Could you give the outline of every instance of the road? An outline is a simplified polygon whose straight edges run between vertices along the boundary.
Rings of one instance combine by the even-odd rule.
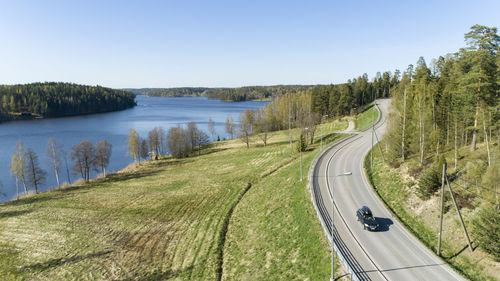
[[[372,137],[371,129],[360,133],[328,149],[320,156],[311,172],[312,178],[312,197],[324,228],[327,233],[331,235],[332,193],[335,202],[334,225],[334,238],[336,246],[359,280],[465,280],[422,244],[403,227],[391,214],[373,191],[364,174],[363,161],[371,147]],[[375,232],[366,231],[356,217],[356,210],[364,205],[369,206],[380,225],[380,230]],[[375,127],[379,138],[383,133],[386,126],[385,118],[390,104],[390,100],[378,100],[377,103],[382,113]],[[352,175],[344,175],[349,171]],[[378,140],[374,136],[374,143]]]

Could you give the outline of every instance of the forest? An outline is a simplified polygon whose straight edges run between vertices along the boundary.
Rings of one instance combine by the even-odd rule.
[[[0,85],[0,120],[39,117],[55,117],[106,112],[121,110],[135,106],[135,95],[127,91],[119,90],[98,86],[90,86],[67,83],[46,82],[44,83],[36,83],[21,85]]]
[[[176,97],[193,96],[198,97],[202,96],[223,101],[229,101],[233,102],[246,101],[261,99],[266,99],[281,96],[287,94],[295,94],[310,88],[313,86],[301,85],[277,85],[275,86],[251,86],[235,88],[214,88],[192,87],[170,88],[153,88],[131,89],[123,89],[136,94],[141,94],[150,96],[169,97]]]
[[[394,168],[404,165],[410,175],[416,178],[415,194],[423,200],[429,200],[438,193],[441,186],[442,169],[444,165],[460,207],[475,211],[471,232],[475,243],[493,256],[496,261],[500,261],[500,233],[497,228],[500,218],[500,206],[498,201],[499,165],[498,157],[500,137],[499,107],[500,57],[498,52],[500,40],[496,28],[474,25],[465,36],[466,47],[456,52],[433,60],[429,67],[422,57],[417,61],[416,66],[410,65],[404,73],[400,83],[394,86],[391,91],[393,111],[388,121],[388,128],[382,144],[386,151],[386,160]]]
[[[136,89],[130,88],[122,89],[131,92],[138,95],[144,95],[160,97],[198,97],[203,95],[205,91],[209,90],[209,88],[197,87],[199,88],[191,87],[181,87],[177,88],[142,88]]]

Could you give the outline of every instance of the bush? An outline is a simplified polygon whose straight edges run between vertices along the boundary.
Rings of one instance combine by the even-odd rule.
[[[300,151],[304,152],[306,150],[307,146],[307,141],[305,140],[305,136],[302,134],[301,134],[298,142],[297,143],[297,147],[296,145],[297,152],[301,152]]]
[[[442,182],[442,172],[441,174],[443,164],[446,164],[445,158],[442,155],[440,158],[436,159],[432,165],[424,171],[423,175],[420,177],[417,192],[417,196],[422,199],[425,200],[429,199],[440,187]]]
[[[496,261],[500,261],[500,209],[491,205],[487,205],[480,210],[473,221],[472,234],[475,242],[477,242],[478,246],[488,253],[491,254]]]
[[[441,185],[441,181],[440,174],[436,172],[433,168],[434,167],[429,167],[431,168],[426,169],[423,174],[420,178],[418,186],[417,193],[418,197],[424,200],[428,199],[438,190]]]

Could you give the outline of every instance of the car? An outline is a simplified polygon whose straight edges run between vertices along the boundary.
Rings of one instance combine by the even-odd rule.
[[[367,206],[364,206],[359,209],[358,209],[356,213],[357,215],[357,220],[361,222],[364,230],[369,229],[367,230],[374,231],[378,230],[379,226],[371,211]]]

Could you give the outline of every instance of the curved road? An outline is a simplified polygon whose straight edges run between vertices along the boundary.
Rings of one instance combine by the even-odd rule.
[[[326,150],[318,159],[312,171],[312,194],[325,232],[331,235],[332,193],[335,202],[334,225],[334,239],[336,246],[359,280],[465,280],[451,269],[407,231],[391,214],[373,191],[364,174],[363,161],[371,146],[372,139],[371,128],[354,136]],[[357,220],[355,211],[363,205],[369,206],[380,225],[380,230],[376,232],[367,232]],[[385,130],[385,118],[390,104],[390,100],[378,100],[377,103],[382,114],[375,128],[379,138]],[[352,172],[351,176],[343,174],[347,172]],[[374,143],[378,140],[374,136]]]

